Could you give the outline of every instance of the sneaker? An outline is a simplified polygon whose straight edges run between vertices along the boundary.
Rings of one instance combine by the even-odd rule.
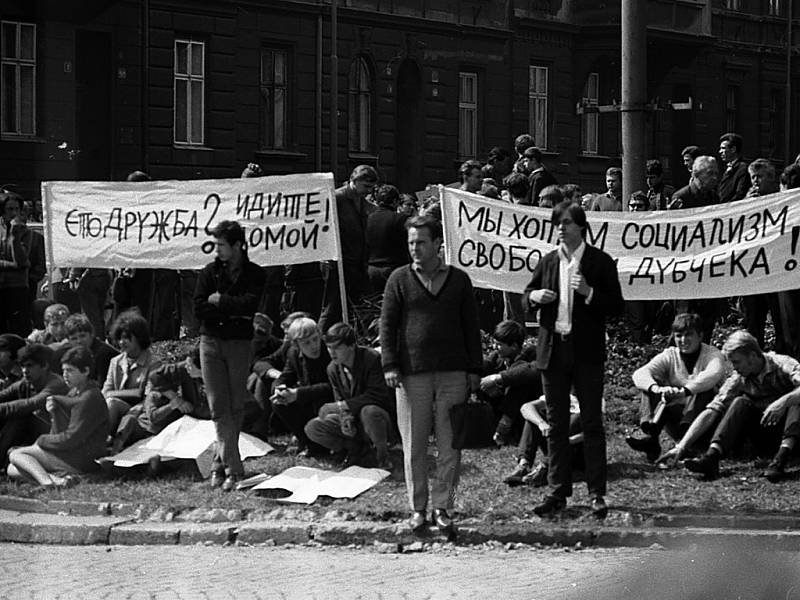
[[[530,464],[526,461],[520,461],[516,469],[502,481],[511,487],[515,487],[523,484],[524,477],[530,473]]]
[[[533,508],[534,513],[541,518],[546,518],[555,516],[555,515],[566,507],[566,499],[553,495],[549,495],[544,498],[543,502]]]
[[[543,487],[547,485],[548,473],[548,465],[540,462],[535,469],[522,478],[522,485],[530,485],[534,487]]]
[[[661,447],[657,437],[650,436],[646,436],[642,438],[637,438],[633,436],[629,436],[625,438],[626,443],[633,449],[637,451],[644,452],[648,461],[652,463],[656,461],[661,456]]]
[[[684,465],[689,471],[703,475],[708,480],[716,479],[719,475],[719,453],[709,452],[698,458],[688,459],[684,461]]]

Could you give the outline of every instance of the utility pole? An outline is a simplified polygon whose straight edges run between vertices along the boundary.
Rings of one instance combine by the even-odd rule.
[[[335,183],[338,169],[338,60],[337,51],[338,39],[337,22],[338,18],[337,13],[337,6],[338,0],[331,0],[331,7],[331,108],[330,131],[331,169],[334,175]]]
[[[633,192],[642,187],[645,174],[645,112],[647,85],[647,62],[646,53],[647,47],[646,2],[639,0],[622,0],[622,21],[621,36],[622,59],[621,118],[623,161],[623,210],[627,209],[627,200]]]

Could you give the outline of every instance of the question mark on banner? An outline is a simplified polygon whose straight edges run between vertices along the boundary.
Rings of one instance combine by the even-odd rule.
[[[203,210],[207,210],[211,199],[215,202],[212,214],[210,215],[204,228],[205,233],[210,236],[212,233],[211,223],[215,218],[221,203],[220,197],[215,192],[207,196],[205,200]],[[201,249],[204,254],[211,254],[214,250],[216,246],[216,242],[213,240],[207,240],[202,244]]]
[[[792,239],[791,242],[791,255],[795,255],[797,251],[798,247],[798,242],[800,239],[800,226],[793,226],[791,234]],[[791,258],[785,262],[785,271],[792,271],[797,267],[798,263],[797,259]]]

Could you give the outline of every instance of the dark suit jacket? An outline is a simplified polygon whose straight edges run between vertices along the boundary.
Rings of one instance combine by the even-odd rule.
[[[721,203],[724,203],[744,199],[751,185],[751,181],[748,171],[748,165],[744,161],[739,160],[732,169],[726,169],[721,176],[718,185],[718,195]]]
[[[607,253],[587,244],[580,265],[581,272],[589,286],[593,288],[592,301],[587,305],[584,297],[575,292],[572,314],[572,331],[576,363],[604,363],[606,357],[605,338],[605,320],[607,316],[621,314],[624,303],[615,262]],[[539,310],[539,333],[537,337],[537,355],[536,366],[541,370],[547,369],[551,356],[558,306],[558,300],[542,305],[528,302],[529,291],[540,289],[549,289],[559,294],[559,252],[555,250],[543,257],[534,270],[531,282],[526,287],[524,297],[532,310]]]
[[[542,190],[549,185],[557,185],[557,179],[546,169],[541,169],[543,170],[532,173],[529,177],[529,190],[526,204],[535,206],[539,206],[539,197]]]
[[[375,405],[387,411],[396,424],[396,414],[393,390],[386,385],[382,366],[380,353],[370,348],[356,345],[354,362],[352,370],[352,385],[348,383],[340,368],[332,362],[327,365],[327,375],[336,401],[344,401],[352,413],[358,417],[362,408],[368,405]]]

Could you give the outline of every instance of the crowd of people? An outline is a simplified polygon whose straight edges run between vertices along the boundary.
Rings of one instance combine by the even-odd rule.
[[[48,486],[71,486],[79,475],[108,464],[107,457],[161,430],[184,415],[213,420],[218,441],[209,484],[230,492],[245,476],[237,442],[243,429],[266,438],[280,431],[292,437],[284,451],[349,464],[394,469],[391,447],[400,441],[413,530],[429,524],[451,532],[468,398],[484,399],[493,409],[495,445],[519,444],[519,453],[505,483],[550,487],[533,511],[552,517],[566,506],[576,469],[584,473],[595,517],[604,518],[608,512],[603,388],[608,320],[624,316],[631,344],[649,344],[655,332],[669,333],[670,344],[645,365],[631,365],[633,384],[641,391],[639,432],[625,441],[651,461],[716,478],[720,461],[740,453],[745,437],[773,458],[763,475],[772,483],[782,480],[800,432],[799,290],[741,297],[742,329],[730,334],[720,351],[710,344],[712,330],[733,304],[730,299],[624,301],[614,258],[586,242],[587,211],[668,210],[742,201],[800,185],[800,165],[787,165],[779,179],[771,161],[742,161],[742,137],[729,132],[720,137],[721,175],[717,159],[690,145],[682,152],[690,183],[678,190],[666,183],[660,161],[647,161],[643,190],[622,190],[622,170],[611,166],[605,173],[604,192],[584,194],[577,184],[560,184],[544,165],[542,152],[527,133],[516,137],[513,156],[501,148],[492,149],[485,164],[471,160],[461,164],[457,186],[495,201],[550,208],[559,246],[539,261],[526,288],[515,294],[474,288],[467,273],[443,262],[441,210],[432,189],[413,196],[380,182],[376,169],[361,164],[335,193],[341,249],[341,270],[348,306],[342,307],[338,266],[329,262],[263,268],[250,261],[241,224],[223,220],[212,230],[217,257],[200,271],[65,269],[58,281],[47,281],[42,234],[27,226],[37,206],[10,189],[3,192],[0,219],[0,460],[9,477]],[[183,362],[162,364],[151,349],[151,341],[179,335],[198,339]],[[357,311],[365,302],[380,308],[374,323],[362,324]],[[775,330],[774,352],[763,351],[768,312]],[[429,487],[428,450],[432,433],[436,446],[436,471]],[[263,176],[259,165],[248,164],[242,177]],[[491,334],[492,348],[483,348],[481,331]],[[675,443],[663,452],[662,431]],[[146,173],[133,172],[129,181],[148,180]],[[147,467],[157,473],[158,459]]]

